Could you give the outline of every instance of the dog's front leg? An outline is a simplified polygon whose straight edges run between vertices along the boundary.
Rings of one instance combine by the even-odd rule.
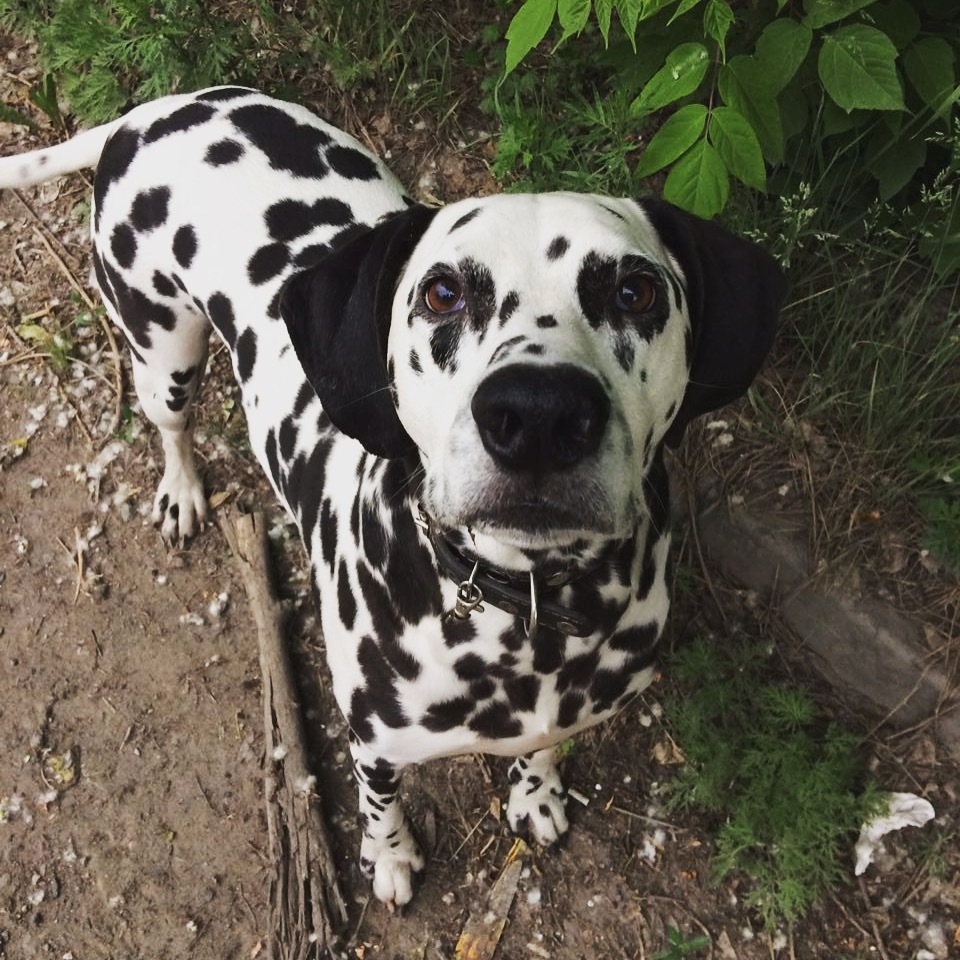
[[[351,737],[350,746],[359,794],[359,817],[362,833],[360,856],[361,871],[373,881],[374,895],[391,909],[407,904],[412,897],[412,874],[422,870],[425,862],[398,797],[400,770],[378,756],[365,745]]]
[[[511,765],[508,775],[511,786],[507,809],[507,816],[511,829],[518,834],[529,832],[537,842],[545,846],[553,843],[568,830],[568,823],[565,811],[566,794],[557,769],[554,748],[548,748],[516,759]]]

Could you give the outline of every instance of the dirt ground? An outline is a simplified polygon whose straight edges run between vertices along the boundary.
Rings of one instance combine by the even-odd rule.
[[[264,764],[256,635],[228,548],[215,523],[183,550],[167,550],[147,517],[159,472],[160,449],[128,390],[114,394],[116,366],[103,328],[76,288],[93,298],[84,218],[88,186],[79,177],[0,197],[0,948],[0,958],[77,960],[151,958],[254,958],[264,953],[269,877],[262,788]],[[769,957],[929,960],[960,956],[960,852],[957,847],[959,777],[927,734],[877,736],[877,757],[889,788],[925,794],[938,810],[936,823],[890,842],[891,856],[859,883],[852,878],[803,923],[768,936],[742,905],[740,882],[710,882],[710,823],[664,813],[656,789],[672,772],[652,757],[665,738],[658,719],[662,682],[638,705],[580,741],[565,762],[565,777],[584,802],[571,801],[572,832],[560,851],[528,853],[498,955],[506,960],[683,957],[752,960]],[[504,763],[469,757],[408,772],[404,790],[431,860],[414,902],[402,915],[391,915],[371,897],[353,862],[359,842],[343,722],[326,691],[323,654],[303,556],[249,452],[224,356],[215,351],[200,418],[199,444],[211,498],[259,504],[269,510],[317,769],[352,915],[339,952],[356,958],[449,958],[469,913],[480,912],[513,843],[499,812],[506,795]],[[444,200],[492,189],[480,155],[433,147],[421,169],[416,149],[382,115],[363,130],[406,160],[402,174],[418,188]],[[675,611],[670,643],[721,628],[703,591],[703,601]],[[33,75],[28,57],[0,40],[5,67],[0,99],[19,100]],[[766,628],[736,590],[719,585],[738,630]],[[29,149],[53,135],[0,124],[3,153]],[[705,933],[711,944],[695,953],[668,952],[671,927],[688,940]],[[57,330],[69,332],[72,359],[58,366]]]

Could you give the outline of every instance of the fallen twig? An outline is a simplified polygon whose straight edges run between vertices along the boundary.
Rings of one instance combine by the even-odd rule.
[[[258,630],[260,663],[262,675],[266,765],[265,792],[270,857],[276,869],[270,892],[270,932],[267,945],[272,960],[313,960],[330,955],[334,943],[347,918],[346,906],[338,884],[330,841],[323,818],[315,777],[310,773],[296,687],[283,636],[284,614],[271,589],[267,553],[265,521],[261,512],[246,516],[233,507],[220,513],[220,526],[237,562]]]

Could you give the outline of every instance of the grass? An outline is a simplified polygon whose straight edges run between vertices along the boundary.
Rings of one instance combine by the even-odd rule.
[[[825,718],[805,689],[772,681],[765,651],[756,644],[743,641],[716,645],[700,641],[677,653],[670,669],[681,690],[665,704],[666,723],[688,763],[668,788],[668,806],[674,809],[696,809],[714,816],[718,824],[714,837],[713,868],[718,881],[735,874],[749,878],[745,901],[762,919],[767,930],[801,919],[815,902],[849,873],[849,854],[859,826],[880,807],[880,793],[867,781],[862,740]]]
[[[268,0],[204,3],[194,0],[64,0],[55,4],[42,0],[0,0],[0,27],[38,41],[41,63],[76,116],[91,124],[112,119],[131,105],[171,93],[225,83],[245,84],[293,99],[318,86],[317,77],[336,91],[361,93],[400,107],[410,115],[426,112],[449,117],[457,55],[470,39],[453,29],[460,12],[458,5],[428,10],[413,0],[303,0],[278,6]]]
[[[944,207],[960,210],[960,191],[945,185],[939,193],[921,196],[911,212],[876,206],[854,229],[837,221],[842,211],[821,209],[815,188],[803,187],[756,214],[747,229],[769,246],[789,267],[792,280],[791,302],[785,313],[777,353],[789,395],[788,428],[805,421],[828,428],[870,470],[849,479],[858,496],[886,511],[903,501],[922,511],[927,523],[926,545],[948,569],[960,574],[960,536],[954,482],[960,479],[960,283],[956,276],[940,276],[932,261],[917,255],[925,236],[924,210],[941,214]],[[845,503],[842,510],[849,516],[854,505]]]

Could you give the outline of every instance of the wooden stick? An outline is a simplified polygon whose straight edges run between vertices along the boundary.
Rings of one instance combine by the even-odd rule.
[[[276,868],[271,882],[269,956],[275,960],[317,960],[331,955],[337,936],[347,920],[346,904],[339,888],[329,836],[322,815],[316,778],[311,774],[299,706],[298,693],[284,639],[284,613],[271,588],[264,514],[243,515],[234,507],[220,512],[220,527],[237,561],[258,630],[265,731],[265,794],[270,856]]]

